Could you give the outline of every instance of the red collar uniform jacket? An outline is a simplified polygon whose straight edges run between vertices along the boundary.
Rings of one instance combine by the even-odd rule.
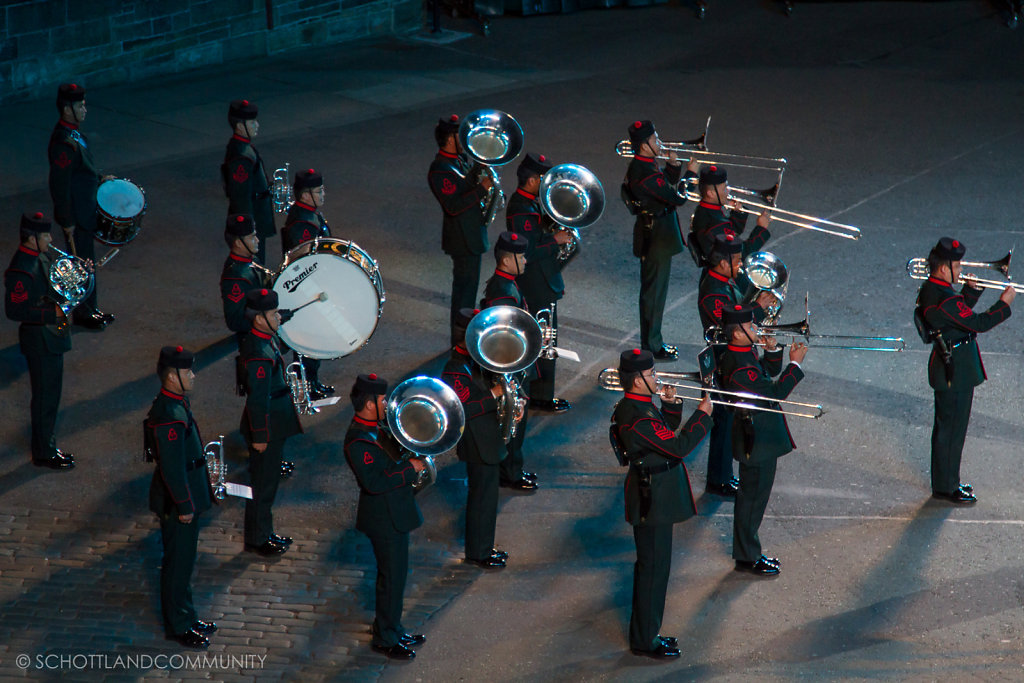
[[[691,239],[696,239],[700,252],[706,261],[710,256],[716,236],[730,234],[741,236],[745,230],[748,214],[732,209],[727,217],[721,205],[700,201],[691,219]],[[771,236],[767,229],[755,224],[753,232],[744,241],[742,255],[746,256],[762,249]]]
[[[688,200],[677,190],[682,170],[682,166],[666,165],[663,172],[655,159],[644,157],[634,157],[628,166],[626,180],[630,193],[641,205],[643,212],[637,216],[634,232],[634,255],[640,257],[670,257],[683,251],[685,244],[680,228],[676,207],[683,205]],[[650,232],[643,241],[643,247],[638,247],[638,233],[644,236],[650,221]]]
[[[9,267],[4,275],[6,291],[5,302],[5,313],[9,319],[19,322],[19,339],[21,350],[24,354],[62,354],[71,349],[70,325],[60,332],[56,328],[57,318],[55,304],[49,296],[52,292],[48,275],[51,262],[48,256],[21,245],[14,253]]]
[[[331,231],[322,213],[317,209],[304,203],[295,201],[289,209],[282,233],[282,249],[285,253],[305,242],[311,241],[315,238],[322,238],[331,237]]]
[[[402,449],[389,433],[379,429],[376,423],[366,421],[356,416],[350,424],[345,436],[344,449],[346,459],[356,478],[360,488],[356,525],[358,530],[368,535],[394,533],[407,533],[422,525],[423,519],[415,499],[412,486],[418,475],[409,460],[396,461],[389,453],[397,454]]]
[[[162,517],[168,517],[193,514],[197,515],[211,508],[210,484],[203,449],[203,442],[188,402],[184,396],[162,389],[154,401],[148,414],[146,425],[154,448],[157,466],[151,481],[149,496],[150,510]]]
[[[253,266],[253,259],[233,254],[229,254],[225,261],[221,277],[220,284],[224,318],[229,330],[236,333],[243,333],[248,332],[251,326],[245,315],[245,294],[252,289],[264,287],[263,274]]]
[[[282,441],[303,431],[297,415],[290,389],[284,377],[284,364],[274,337],[254,329],[242,340],[241,359],[247,382],[246,402],[240,426],[241,432],[249,444]]]
[[[49,172],[49,188],[54,207],[54,220],[62,227],[75,226],[91,233],[96,230],[97,210],[96,196],[101,176],[94,163],[91,150],[86,136],[80,132],[77,126],[60,120],[54,127],[48,146]]]
[[[273,204],[267,175],[261,157],[248,138],[235,134],[228,142],[221,170],[226,194],[229,200],[228,214],[248,214],[253,216],[257,233],[262,241],[276,233]]]
[[[466,420],[466,428],[457,446],[457,454],[460,461],[496,465],[504,459],[507,453],[497,419],[497,403],[480,369],[466,351],[456,347],[452,351],[443,371],[442,380],[454,390],[463,406]]]
[[[506,212],[506,229],[526,237],[529,245],[526,253],[527,263],[523,273],[515,279],[526,299],[535,310],[539,310],[562,298],[564,291],[564,283],[561,271],[563,264],[558,258],[560,247],[547,227],[554,224],[543,212],[537,196],[519,188],[509,199]]]
[[[454,256],[481,255],[490,249],[481,202],[488,192],[473,179],[473,166],[466,157],[439,150],[428,171],[428,185],[443,210],[442,239],[442,248],[445,253]]]

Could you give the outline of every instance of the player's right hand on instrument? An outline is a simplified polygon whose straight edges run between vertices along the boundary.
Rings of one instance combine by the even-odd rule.
[[[178,521],[183,524],[188,524],[193,520],[194,516],[192,513],[185,515],[178,515]]]
[[[702,162],[694,158],[692,158],[688,161],[686,169],[688,173],[698,174]]]
[[[739,201],[735,199],[731,199],[726,202],[728,206],[737,211],[742,209],[742,205]]]
[[[420,472],[424,470],[424,465],[423,461],[417,458],[410,458],[409,462],[410,462],[416,472]]]
[[[1008,305],[1010,305],[1014,301],[1016,294],[1016,290],[1011,286],[1007,286],[1001,294],[999,299]]]
[[[553,237],[554,240],[557,244],[562,245],[568,244],[572,239],[572,238],[568,231],[564,230],[558,230],[554,232]]]
[[[805,359],[808,348],[805,342],[795,342],[790,347],[789,357],[791,362],[800,363]]]
[[[705,393],[702,398],[697,407],[697,410],[699,410],[710,416],[712,413],[712,405],[710,397]]]
[[[778,303],[778,299],[769,291],[762,291],[758,296],[756,300],[757,305],[763,309],[766,309]]]
[[[483,174],[480,179],[480,186],[489,191],[493,187],[493,182],[489,174]]]
[[[503,390],[500,385],[493,385],[491,388],[492,397],[496,399],[502,396]]]
[[[67,321],[67,317],[62,308],[58,305],[54,303],[55,309],[55,314],[57,323],[61,324]]]
[[[771,218],[769,210],[765,209],[758,217],[756,224],[763,228],[767,228],[770,222]],[[738,206],[733,208],[739,208]]]
[[[268,444],[264,442],[265,443],[252,443],[252,449],[259,453],[263,453],[267,448]]]
[[[679,161],[677,152],[671,150],[667,155],[668,163],[669,165],[678,166],[681,162]]]

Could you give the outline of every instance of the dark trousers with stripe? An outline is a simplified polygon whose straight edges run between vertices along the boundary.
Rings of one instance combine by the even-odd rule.
[[[758,533],[770,496],[776,473],[777,459],[772,458],[752,465],[739,461],[739,490],[736,497],[734,513],[734,529],[733,558],[740,561],[755,562],[762,556],[762,548]]]
[[[484,560],[489,557],[494,546],[495,531],[499,494],[499,466],[475,462],[466,462],[468,485],[465,525],[465,554],[468,559]]]
[[[671,255],[647,256],[640,261],[640,283],[639,305],[641,346],[645,350],[658,351],[664,343],[662,335],[662,323],[671,270]]]
[[[712,413],[713,425],[710,432],[709,441],[707,476],[707,484],[712,485],[726,484],[733,478],[732,461],[732,434],[733,414],[731,410],[721,405],[714,405]]]
[[[246,543],[252,545],[262,545],[274,532],[272,509],[280,481],[280,472],[285,440],[271,440],[262,454],[249,447],[249,472],[253,498],[246,501],[244,520],[245,524],[244,538]]]
[[[389,523],[369,536],[374,553],[377,567],[377,574],[375,590],[375,618],[372,629],[372,643],[379,646],[388,647],[396,645],[404,631],[401,620],[408,567],[409,533],[396,531]]]
[[[44,349],[27,353],[23,351],[28,367],[31,390],[30,412],[31,424],[31,454],[33,459],[47,459],[56,456],[55,429],[62,389],[63,365],[63,354],[51,354]]]
[[[629,628],[630,649],[651,650],[658,648],[657,638],[662,624],[668,582],[671,566],[673,524],[635,525],[633,529],[637,558],[634,565],[632,611]]]
[[[467,254],[465,255],[451,255],[452,261],[452,280],[450,322],[450,329],[454,329],[454,322],[458,311],[463,308],[474,309],[478,307],[477,292],[478,292],[481,269],[481,255]],[[457,342],[453,335],[451,342],[453,347]]]
[[[199,515],[195,515],[190,523],[181,523],[176,514],[162,515],[160,519],[163,554],[160,583],[161,587],[161,603],[166,635],[182,635],[198,620],[194,607],[190,583],[196,558],[199,527]]]
[[[933,491],[941,493],[955,493],[960,483],[960,465],[973,402],[974,388],[961,391],[935,391],[935,410],[931,444],[931,485]]]

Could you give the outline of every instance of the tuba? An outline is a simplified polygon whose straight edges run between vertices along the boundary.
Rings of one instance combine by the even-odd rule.
[[[56,296],[54,300],[64,313],[65,320],[58,324],[58,331],[63,331],[67,326],[71,311],[85,299],[92,292],[95,282],[94,276],[84,260],[76,256],[70,255],[51,245],[49,249],[59,257],[51,263],[48,275],[51,288]]]
[[[776,304],[767,309],[764,324],[769,325],[776,323],[785,301],[788,288],[788,270],[785,264],[773,253],[765,251],[759,251],[744,257],[741,271],[752,286],[758,290],[770,292],[778,300]]]
[[[273,174],[271,184],[269,190],[275,213],[284,213],[288,211],[293,202],[292,189],[289,182],[290,172],[290,165],[287,161],[284,167],[276,169]]]
[[[391,455],[397,459],[418,458],[424,465],[412,487],[416,493],[432,484],[436,479],[436,468],[433,457],[454,447],[462,435],[465,425],[465,415],[461,402],[453,389],[439,379],[425,376],[416,376],[398,384],[387,398],[386,416],[389,433],[406,451],[404,455]]]
[[[543,342],[541,328],[537,321],[525,310],[512,306],[496,306],[484,310],[473,317],[466,329],[466,344],[468,352],[475,362],[485,369],[497,374],[503,394],[498,399],[498,420],[505,443],[509,442],[515,434],[519,424],[525,415],[527,400],[520,381],[514,375],[526,369],[536,361],[540,354]]]
[[[539,192],[539,200],[545,212],[560,228],[568,231],[571,236],[570,242],[560,246],[558,258],[563,268],[578,254],[580,241],[579,228],[588,227],[597,221],[603,213],[605,198],[603,187],[597,177],[585,167],[575,164],[561,164],[552,168],[542,177]]]
[[[460,125],[457,136],[460,146],[477,165],[477,183],[484,174],[491,177],[492,187],[481,201],[481,209],[484,215],[486,226],[492,222],[496,214],[505,207],[505,199],[495,167],[504,165],[516,158],[522,150],[524,143],[524,135],[520,124],[509,114],[496,110],[476,110],[465,116]]]

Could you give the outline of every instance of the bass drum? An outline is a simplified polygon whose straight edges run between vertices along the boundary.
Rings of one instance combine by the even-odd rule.
[[[280,309],[297,309],[310,302],[316,301],[296,312],[293,318],[281,327],[278,333],[288,346],[302,355],[317,359],[334,359],[348,355],[363,346],[373,334],[379,321],[385,299],[385,292],[376,261],[355,243],[336,238],[319,238],[299,245],[287,253],[275,279],[273,289],[278,293]],[[326,295],[325,299],[317,301],[321,294]]]
[[[97,224],[95,232],[95,238],[106,245],[121,246],[133,240],[138,234],[141,228],[142,218],[146,211],[147,205],[143,189],[127,179],[108,179],[100,184],[97,190]]]

